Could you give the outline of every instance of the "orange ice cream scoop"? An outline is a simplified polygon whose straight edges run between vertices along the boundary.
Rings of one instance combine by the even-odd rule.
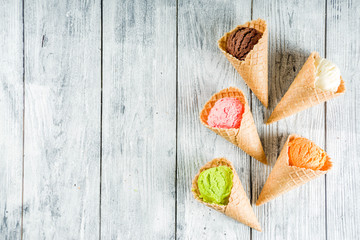
[[[288,152],[289,158],[289,165],[303,168],[315,170],[319,170],[323,168],[328,158],[327,153],[311,141],[305,138],[296,138],[289,142],[289,148]]]

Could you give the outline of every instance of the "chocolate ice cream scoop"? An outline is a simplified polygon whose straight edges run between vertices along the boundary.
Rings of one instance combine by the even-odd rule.
[[[240,60],[244,60],[246,56],[253,48],[261,37],[262,33],[253,28],[243,27],[242,27],[232,33],[228,38],[226,47],[228,52],[235,57]]]

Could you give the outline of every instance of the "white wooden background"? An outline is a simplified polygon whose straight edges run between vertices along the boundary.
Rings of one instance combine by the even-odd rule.
[[[106,0],[59,1],[31,0],[0,0],[0,239],[270,239],[360,239],[360,83],[360,0],[305,0],[244,0],[240,1],[224,0],[147,0],[124,1]],[[230,86],[239,87],[247,94],[263,145],[272,166],[288,134],[295,133],[308,137],[326,149],[334,162],[334,168],[326,175],[259,207],[254,204],[271,170],[201,125],[198,116],[202,107],[213,93]],[[192,178],[202,165],[213,158],[223,156],[233,161],[263,229],[261,234],[196,202],[190,191]],[[313,108],[269,126],[263,124],[285,92],[310,53],[315,50],[339,65],[348,90],[344,96]],[[250,91],[239,75],[217,48],[217,41],[223,34],[239,24],[258,18],[266,19],[269,27],[269,83],[270,107],[266,110]]]

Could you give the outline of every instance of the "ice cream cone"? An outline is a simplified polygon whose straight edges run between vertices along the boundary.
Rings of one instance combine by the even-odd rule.
[[[341,82],[338,89],[335,93],[331,91],[326,91],[315,87],[315,73],[316,75],[315,59],[320,55],[316,52],[313,52],[309,57],[300,71],[286,93],[276,107],[269,118],[266,124],[270,124],[279,120],[316,105],[336,97],[344,93],[345,91],[345,85],[343,80],[341,77]]]
[[[245,152],[259,161],[267,165],[267,160],[257,131],[249,105],[242,91],[234,87],[230,87],[219,92],[213,95],[209,101],[205,105],[200,114],[200,119],[202,124],[216,133],[223,137],[227,140],[239,147]],[[243,112],[240,128],[232,128],[228,129],[220,128],[215,128],[208,125],[207,121],[209,113],[211,109],[218,99],[228,97],[237,98],[244,106],[244,114]]]
[[[264,186],[256,203],[257,206],[261,205],[285,193],[310,181],[318,177],[327,173],[331,169],[332,165],[329,157],[325,164],[320,170],[315,171],[311,169],[302,168],[294,166],[290,166],[289,163],[288,149],[289,141],[299,137],[301,137],[292,133],[288,138],[278,158],[276,163],[269,176]]]
[[[267,109],[268,105],[268,33],[267,26],[265,20],[257,19],[238,26],[234,29],[227,33],[218,41],[218,45],[220,49],[234,67],[239,73],[242,77],[246,83],[261,102]],[[235,31],[242,27],[249,27],[255,29],[263,34],[256,45],[254,47],[246,56],[245,60],[241,61],[230,54],[227,50],[226,45],[228,37]]]
[[[261,231],[260,225],[250,204],[250,202],[244,190],[240,180],[231,162],[223,158],[216,158],[206,164],[200,169],[198,173],[194,178],[192,184],[192,191],[195,199],[209,207],[210,207],[246,225],[259,231]],[[229,197],[229,201],[227,205],[211,204],[203,201],[199,196],[200,194],[197,182],[198,182],[198,178],[201,172],[213,167],[217,167],[219,166],[227,166],[232,170],[233,174],[233,186]]]

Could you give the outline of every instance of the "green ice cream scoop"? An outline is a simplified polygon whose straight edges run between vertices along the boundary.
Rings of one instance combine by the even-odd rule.
[[[217,167],[211,168],[200,173],[198,180],[198,186],[200,194],[199,196],[204,202],[220,204],[221,205],[226,205],[228,202],[228,198],[231,192],[232,187],[233,183],[232,184],[233,174],[231,168],[224,166]]]

